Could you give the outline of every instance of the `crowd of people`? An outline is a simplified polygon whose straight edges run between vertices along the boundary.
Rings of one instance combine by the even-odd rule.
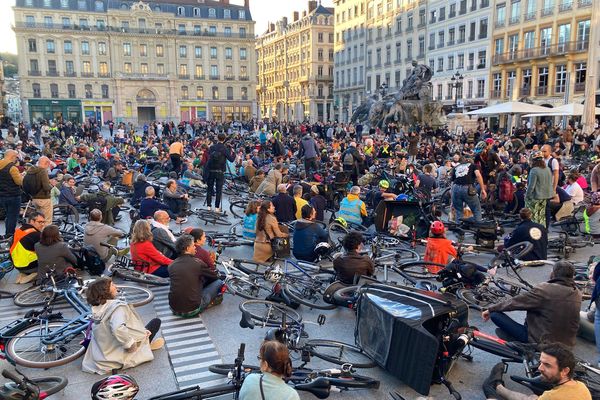
[[[417,191],[430,198],[450,187],[451,219],[459,223],[466,217],[482,222],[484,209],[519,215],[521,221],[504,245],[528,241],[533,244],[532,259],[546,259],[549,224],[573,214],[583,204],[587,233],[600,236],[600,164],[591,164],[600,154],[600,128],[587,135],[569,124],[565,129],[543,122],[530,128],[520,126],[508,133],[487,127],[483,119],[477,129],[458,135],[445,128],[391,125],[367,130],[360,124],[324,123],[245,123],[223,124],[205,121],[175,124],[156,121],[141,127],[108,121],[109,135],[102,136],[102,127],[90,120],[84,124],[44,122],[10,128],[3,143],[4,156],[0,163],[0,208],[5,211],[5,239],[10,242],[10,254],[21,284],[44,278],[50,265],[59,274],[79,261],[53,222],[54,205],[68,205],[90,216],[85,226],[84,239],[105,263],[116,255],[102,244],[129,235],[131,260],[145,265],[145,272],[170,279],[169,303],[173,314],[189,319],[222,302],[223,283],[215,264],[215,255],[205,249],[206,236],[202,229],[190,227],[176,237],[169,223],[186,224],[193,188],[206,188],[206,209],[220,214],[223,209],[223,188],[226,181],[243,182],[257,198],[248,202],[243,221],[243,237],[254,242],[253,261],[268,262],[274,258],[272,241],[291,236],[284,223],[294,222],[292,255],[301,261],[316,262],[329,237],[322,223],[328,217],[331,199],[324,197],[324,187],[331,183],[342,193],[336,214],[339,223],[372,224],[374,210],[381,202],[411,199]],[[560,343],[542,353],[548,360],[542,363],[556,381],[558,395],[539,398],[586,398],[561,396],[562,392],[583,393],[578,385],[566,384],[573,375],[568,355],[575,343],[582,297],[573,283],[573,265],[560,262],[555,264],[549,281],[481,313],[484,320],[491,319],[505,335],[523,342]],[[152,352],[164,343],[156,336],[161,322],[155,319],[145,326],[133,308],[115,298],[113,283],[102,277],[90,286],[88,298],[95,319],[94,338],[84,360],[85,371],[106,373],[114,369],[130,367],[152,359]],[[275,343],[265,343],[261,348],[263,379],[247,379],[241,398],[254,398],[258,385],[281,394],[282,398],[298,398],[279,382],[288,372],[286,351]],[[344,253],[332,262],[339,282],[354,285],[358,276],[374,276],[374,262],[360,251],[365,240],[359,232],[351,232],[343,238]],[[451,241],[446,239],[443,221],[433,221],[424,259],[446,265],[457,256]],[[124,200],[114,190],[116,186],[127,186],[133,194],[130,203],[139,216],[128,233],[115,228]],[[97,192],[81,192],[77,180],[84,175],[101,177]],[[27,214],[25,222],[18,226],[22,200],[30,201],[35,211]],[[513,310],[527,311],[526,323],[520,324],[504,313]],[[164,185],[147,177],[159,171],[169,180]],[[494,390],[505,398],[496,375]]]

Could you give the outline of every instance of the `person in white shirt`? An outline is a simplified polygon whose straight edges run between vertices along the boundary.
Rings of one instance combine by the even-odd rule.
[[[576,182],[579,176],[576,174],[570,174],[567,178],[567,184],[564,189],[571,197],[571,201],[576,205],[584,200],[584,193],[582,187]]]

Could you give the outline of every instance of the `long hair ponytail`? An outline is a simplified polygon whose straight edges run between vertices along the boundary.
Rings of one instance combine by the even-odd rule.
[[[265,230],[266,222],[267,215],[269,214],[269,209],[273,203],[269,200],[264,200],[261,204],[259,210],[258,209],[258,214],[256,226],[256,230],[257,232]]]

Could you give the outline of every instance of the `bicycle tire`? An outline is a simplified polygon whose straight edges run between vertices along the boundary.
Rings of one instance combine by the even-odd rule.
[[[498,303],[500,301],[498,296],[486,290],[482,291],[477,289],[462,288],[456,291],[456,296],[461,300],[465,302],[469,307],[480,311],[489,307],[490,305]]]
[[[316,379],[320,377],[327,379],[332,386],[345,389],[378,389],[381,383],[377,380],[369,377],[351,373],[320,371],[315,371],[308,369],[294,369],[291,376],[287,380],[288,382],[299,383],[304,383],[308,380]]]
[[[15,294],[13,298],[14,304],[20,307],[33,307],[43,305],[56,299],[56,295],[54,292],[50,291],[43,292],[40,290],[43,286],[33,286]]]
[[[14,298],[15,294],[15,293],[10,292],[2,290],[0,290],[0,299],[10,298]]]
[[[235,218],[242,219],[244,218],[245,214],[244,212],[248,204],[248,201],[235,201],[231,203],[230,204],[229,209],[232,214]]]
[[[325,302],[323,296],[325,289],[323,282],[319,282],[314,278],[310,280],[306,279],[295,279],[288,276],[286,281],[282,286],[284,293],[293,300],[297,302],[313,309],[326,310],[331,310],[336,308],[336,305]]]
[[[232,259],[233,264],[235,269],[237,269],[245,273],[250,275],[255,274],[263,275],[273,267],[268,264],[256,262],[251,260]]]
[[[226,280],[226,287],[234,294],[246,299],[252,300],[253,299],[264,299],[272,292],[271,288],[262,285],[256,282],[252,282],[245,278],[241,277],[233,277]]]
[[[356,368],[374,368],[377,364],[357,346],[333,340],[319,339],[314,339],[306,341],[306,345],[310,350],[311,354],[326,361],[333,363],[337,365],[350,364]]]
[[[244,312],[248,312],[251,317],[256,320],[267,324],[271,324],[275,326],[281,326],[282,318],[285,313],[286,323],[291,324],[295,322],[299,324],[302,320],[302,316],[295,310],[287,306],[264,300],[247,300],[239,304],[240,311]],[[272,313],[268,316],[267,316],[259,311],[266,310],[268,307]]]
[[[421,260],[419,261],[401,263],[397,268],[403,271],[407,275],[414,278],[421,279],[433,279],[438,275],[428,271],[426,267],[431,266],[445,268],[447,265],[443,264],[431,262]]]
[[[44,392],[49,396],[57,393],[61,391],[66,387],[68,383],[68,379],[64,377],[52,376],[37,378],[28,378],[28,381],[36,385],[40,390],[40,392]],[[16,383],[12,382],[7,383],[11,390],[17,390],[18,387]]]
[[[333,221],[333,222],[329,224],[327,231],[328,231],[328,235],[329,241],[332,246],[337,247],[341,246],[341,243],[344,237],[348,234],[349,230],[337,221]]]
[[[358,299],[359,295],[360,286],[347,286],[349,287],[344,287],[334,292],[332,295],[333,302],[337,305],[344,305],[349,307],[354,305]]]
[[[86,349],[81,343],[85,336],[85,332],[81,332],[74,334],[72,338],[62,343],[49,346],[45,346],[45,350],[41,350],[43,346],[40,342],[40,337],[45,336],[54,329],[57,330],[63,327],[65,322],[53,321],[44,325],[36,324],[30,326],[15,334],[6,344],[6,353],[9,358],[17,364],[27,367],[34,368],[49,368],[66,364],[80,357],[85,353]],[[25,341],[27,335],[34,335],[29,338],[33,343],[24,343],[26,347],[23,353],[33,355],[32,349],[38,349],[39,353],[46,361],[42,360],[38,361],[26,359],[20,355],[19,351],[15,350],[16,345],[21,341]],[[73,348],[72,353],[64,357],[62,356],[67,348]],[[47,360],[47,356],[56,354],[56,358],[52,360]]]
[[[155,296],[153,292],[149,289],[136,286],[124,285],[114,285],[117,287],[118,297],[134,307],[139,307],[145,305],[149,303],[153,300]]]
[[[113,271],[113,275],[121,279],[128,281],[145,284],[156,286],[168,286],[170,283],[169,279],[131,269],[119,268],[115,268]]]
[[[236,368],[235,364],[215,364],[208,367],[209,371],[213,373],[226,376],[232,371]],[[255,366],[243,364],[242,369],[247,373],[256,372],[260,372],[260,366]]]

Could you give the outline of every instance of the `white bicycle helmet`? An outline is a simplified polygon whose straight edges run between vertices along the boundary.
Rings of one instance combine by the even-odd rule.
[[[117,375],[112,375],[97,382],[93,386],[91,392],[93,400],[133,400],[139,391],[139,387],[134,378],[123,374],[119,374]]]
[[[319,256],[323,256],[327,255],[331,251],[331,247],[329,243],[325,242],[320,242],[315,248],[314,252]]]

